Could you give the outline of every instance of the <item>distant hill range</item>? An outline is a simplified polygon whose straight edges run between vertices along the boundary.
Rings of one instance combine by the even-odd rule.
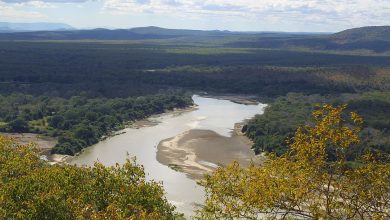
[[[128,29],[118,29],[112,30],[103,28],[87,30],[74,30],[70,26],[62,24],[50,24],[41,23],[41,26],[37,24],[34,28],[55,28],[58,30],[53,30],[37,31],[31,32],[32,28],[31,26],[28,32],[0,33],[0,40],[132,40],[171,39],[180,38],[181,42],[186,41],[190,42],[201,38],[205,43],[209,39],[220,44],[220,46],[231,47],[256,48],[295,48],[325,50],[368,50],[378,52],[385,52],[390,51],[390,26],[378,26],[355,28],[332,34],[304,33],[264,32],[236,32],[213,30],[209,31],[195,30],[168,29],[157,27],[144,27]],[[219,42],[214,40],[219,38]],[[0,31],[2,26],[0,22]]]
[[[152,27],[143,27],[128,29],[113,29],[115,30],[101,28],[86,30],[74,30],[52,31],[45,31],[10,33],[6,33],[0,34],[0,40],[73,40],[129,40],[152,39],[162,39],[182,37],[194,37],[221,36],[219,37],[244,34],[239,32],[219,31],[218,30],[212,31],[193,30],[171,29],[156,27],[150,26]]]
[[[16,23],[4,22],[0,22],[0,33],[4,33],[25,32],[46,31],[53,31],[68,30],[72,30],[75,29],[71,26],[66,24],[60,23],[46,23],[42,22],[36,23]]]
[[[370,27],[365,27],[350,29],[332,34],[315,35],[309,34],[305,36],[291,37],[283,37],[266,39],[266,38],[259,36],[252,39],[228,43],[229,46],[236,47],[272,48],[297,48],[323,50],[367,50],[381,53],[390,51],[390,26],[372,26]]]

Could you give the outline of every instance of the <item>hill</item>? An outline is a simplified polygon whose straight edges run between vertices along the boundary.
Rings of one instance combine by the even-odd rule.
[[[154,27],[139,27],[141,28],[125,29],[113,29],[115,30],[101,28],[86,30],[74,30],[52,31],[21,32],[17,33],[6,33],[0,34],[0,40],[130,40],[153,39],[162,39],[184,37],[193,36],[191,37],[224,36],[239,35],[239,33],[224,31],[211,31],[191,30],[169,29]]]
[[[225,46],[258,48],[284,48],[303,49],[326,50],[339,50],[343,51],[364,50],[372,51],[378,53],[382,53],[390,51],[390,26],[377,26],[373,27],[364,27],[347,30],[333,34],[295,36],[271,38],[267,38],[256,36],[255,38],[243,41],[230,42]]]
[[[150,27],[141,27],[129,29],[130,32],[140,34],[145,34],[143,35],[150,34],[156,35],[171,36],[217,36],[236,35],[241,33],[239,32],[233,32],[227,31],[213,30],[209,31],[199,30],[174,29],[169,29],[152,26],[148,26]]]
[[[159,39],[167,39],[187,37],[189,41],[196,39],[207,37],[213,38],[216,37],[251,37],[260,36],[266,38],[282,37],[283,38],[288,37],[309,36],[312,34],[302,33],[265,32],[237,32],[214,30],[197,30],[175,29],[169,29],[151,26],[149,27],[141,27],[129,29],[108,29],[100,28],[88,30],[74,30],[52,31],[45,31],[10,33],[4,33],[0,34],[0,40],[136,40]]]
[[[331,35],[330,38],[331,40],[341,42],[349,42],[370,41],[390,41],[390,26],[368,26],[370,27],[365,27],[350,29]]]
[[[10,33],[15,32],[24,32],[45,31],[53,31],[64,30],[68,30],[75,29],[71,26],[66,24],[60,23],[48,23],[44,22],[34,23],[16,23],[4,22],[0,22],[0,32]]]

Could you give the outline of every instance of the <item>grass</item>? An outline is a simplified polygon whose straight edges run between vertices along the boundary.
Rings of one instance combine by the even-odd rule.
[[[168,167],[175,171],[180,172],[182,171],[181,167],[179,165],[173,164],[169,164]]]

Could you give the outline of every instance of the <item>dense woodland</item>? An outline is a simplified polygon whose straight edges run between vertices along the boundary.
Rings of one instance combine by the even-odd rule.
[[[164,40],[146,40],[142,41],[60,41],[0,42],[0,92],[1,96],[0,127],[3,131],[30,132],[39,133],[59,137],[59,143],[52,152],[73,155],[85,147],[95,143],[103,136],[127,122],[177,107],[184,107],[191,104],[190,98],[175,94],[185,91],[193,92],[202,91],[218,93],[249,94],[259,96],[261,101],[271,103],[264,116],[259,116],[249,124],[247,133],[255,142],[254,148],[257,153],[268,151],[280,153],[284,152],[286,139],[297,126],[307,120],[307,116],[315,104],[326,102],[350,104],[350,108],[361,113],[367,120],[367,132],[372,139],[370,147],[388,152],[389,137],[388,108],[389,104],[388,95],[390,88],[390,64],[388,55],[361,52],[345,52],[239,48],[204,45],[196,41],[191,41],[179,46]],[[158,93],[168,95],[150,98]],[[128,97],[148,96],[148,98],[128,98]],[[292,93],[303,94],[292,96],[287,94]],[[377,106],[376,111],[371,111],[373,106]]]
[[[382,90],[389,89],[387,80],[389,63],[388,56],[360,54],[356,55],[307,51],[237,48],[203,47],[195,43],[190,46],[179,47],[155,42],[69,42],[0,42],[0,80],[1,86],[0,93],[5,94],[20,92],[31,94],[43,94],[49,96],[67,96],[78,95],[82,90],[92,96],[119,97],[156,93],[162,90],[177,88],[223,92],[255,94],[263,96],[278,96],[287,94],[288,92],[321,93],[355,92],[359,89],[377,89]]]

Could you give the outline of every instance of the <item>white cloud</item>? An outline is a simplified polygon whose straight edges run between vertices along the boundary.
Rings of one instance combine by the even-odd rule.
[[[28,1],[26,2],[22,2],[13,4],[13,5],[23,7],[28,6],[26,7],[31,7],[43,9],[48,8],[56,8],[56,7],[53,3],[49,2],[41,1]]]
[[[34,19],[46,18],[45,17],[43,14],[36,12],[32,11],[28,11],[16,9],[16,8],[11,6],[5,5],[0,2],[0,19],[5,20],[11,19],[12,20]]]
[[[89,1],[90,0],[40,0],[43,2],[60,3],[77,3]],[[37,1],[35,0],[0,0],[1,1],[7,3],[24,3]]]
[[[336,22],[341,25],[347,26],[380,24],[384,24],[390,21],[390,0],[346,0],[342,1],[338,0],[104,0],[104,10],[106,11],[124,14],[145,13],[155,13],[173,15],[198,14],[199,17],[212,15],[225,16],[235,16],[244,18],[259,19],[269,19],[270,22],[278,22],[281,20],[287,20],[294,22],[302,23],[307,22],[320,24],[325,23],[331,24]]]
[[[90,26],[111,25],[120,23],[123,27],[140,24],[155,25],[170,27],[182,27],[213,28],[240,30],[274,30],[307,31],[311,30],[320,31],[335,31],[352,27],[372,25],[390,25],[390,0],[0,0],[0,18],[11,17],[21,20],[26,17],[42,17],[43,15],[31,10],[35,10],[51,16],[60,14],[75,24],[82,23]],[[118,13],[134,19],[123,20],[124,16],[116,16]],[[102,18],[97,25],[95,16]],[[50,20],[56,19],[50,16]],[[81,12],[80,7],[84,7]]]

